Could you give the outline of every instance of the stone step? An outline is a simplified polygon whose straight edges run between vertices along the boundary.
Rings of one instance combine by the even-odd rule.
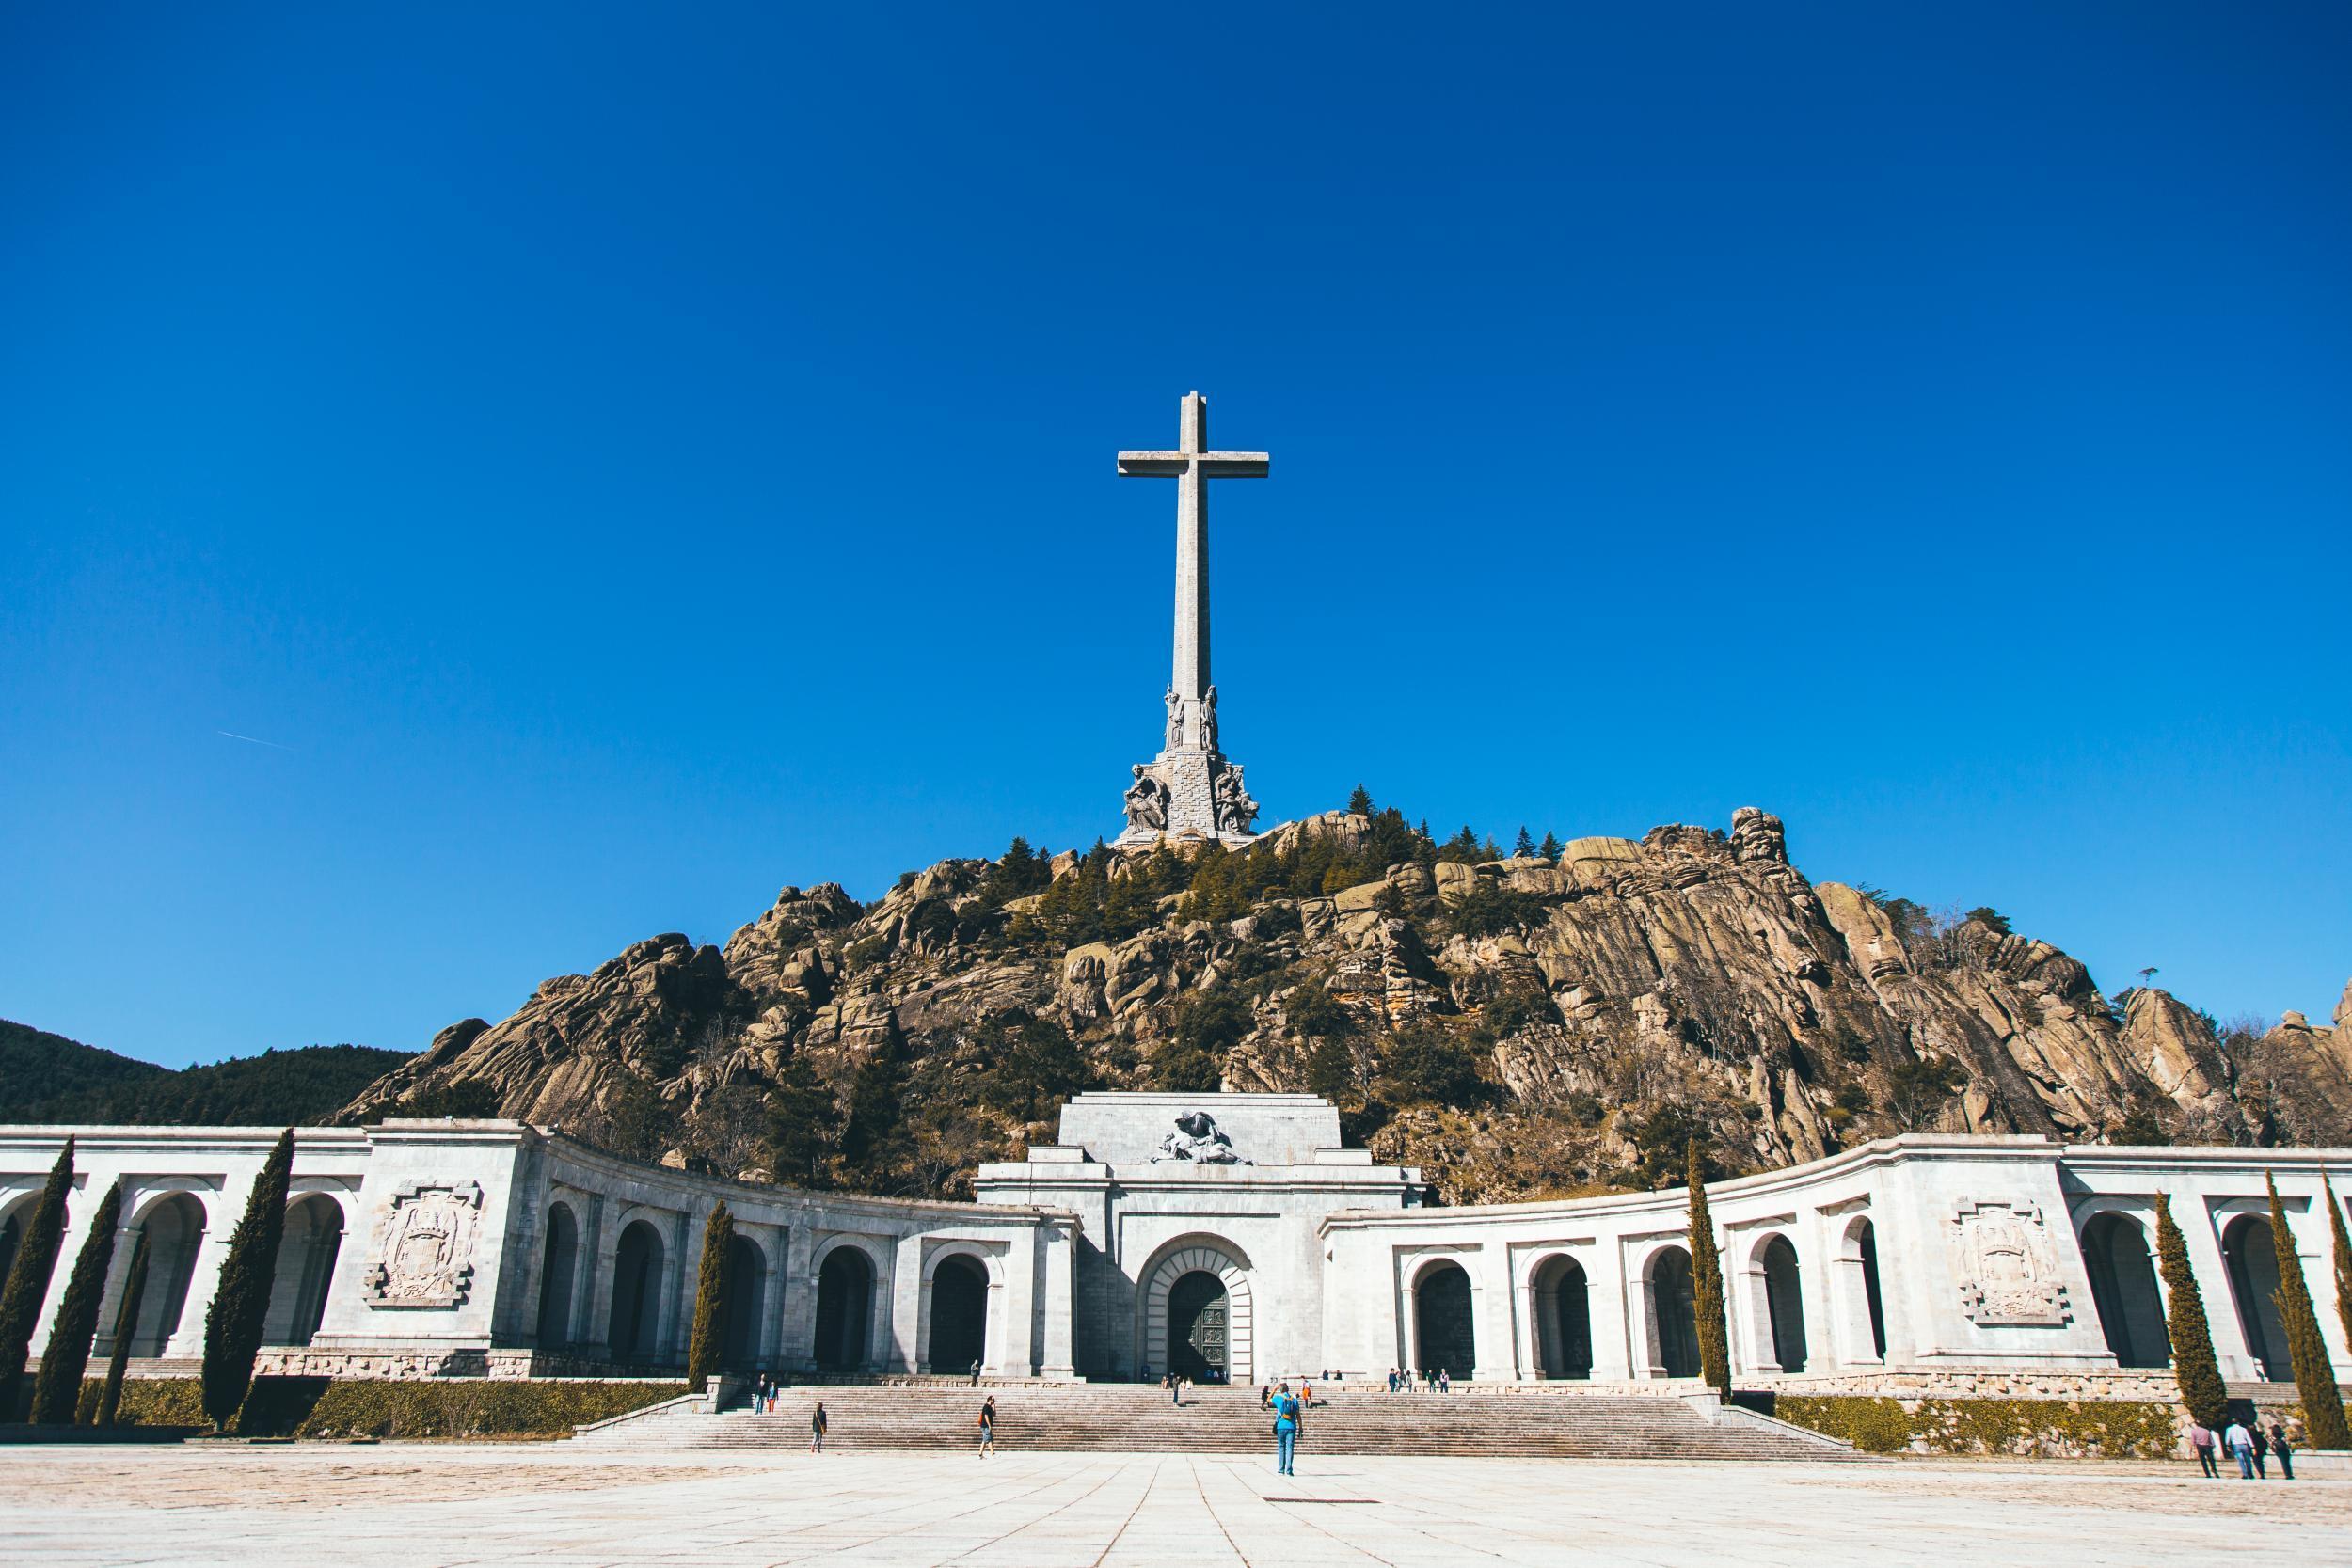
[[[1321,1402],[1308,1413],[1303,1447],[1327,1453],[1395,1452],[1531,1457],[1616,1457],[1834,1460],[1856,1457],[1850,1446],[1740,1409],[1716,1410],[1711,1418],[1681,1398],[1615,1396],[1524,1397],[1486,1393],[1393,1397],[1375,1389]],[[810,1416],[820,1399],[829,1412],[829,1449],[955,1449],[975,1446],[980,1391],[959,1386],[837,1386],[787,1389],[772,1415],[735,1411],[712,1415],[681,1403],[608,1424],[581,1436],[583,1442],[636,1448],[805,1448]],[[1130,1386],[1062,1386],[997,1391],[998,1438],[1006,1447],[1051,1450],[1258,1452],[1271,1446],[1271,1419],[1250,1389],[1210,1389],[1177,1408],[1158,1390]]]

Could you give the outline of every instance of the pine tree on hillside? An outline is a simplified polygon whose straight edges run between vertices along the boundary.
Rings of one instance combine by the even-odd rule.
[[[119,1181],[111,1186],[92,1217],[53,1325],[35,1384],[30,1418],[35,1423],[71,1424],[74,1419],[82,1383],[93,1344],[106,1277],[111,1266],[119,1227],[122,1191]]]
[[[278,1138],[252,1186],[245,1212],[231,1235],[215,1292],[207,1312],[200,1379],[202,1408],[217,1433],[225,1431],[248,1393],[263,1332],[282,1237],[294,1145],[291,1128]]]
[[[687,1379],[691,1392],[707,1392],[710,1376],[719,1369],[732,1288],[730,1246],[734,1234],[731,1213],[723,1200],[713,1210],[706,1225],[688,1357]]]
[[[1563,852],[1564,847],[1553,832],[1548,830],[1539,847],[1538,852],[1543,858],[1556,862]]]
[[[836,1117],[835,1099],[817,1076],[805,1056],[797,1050],[784,1061],[767,1101],[769,1158],[775,1181],[785,1185],[814,1188],[827,1186],[825,1162],[828,1151],[828,1133]]]
[[[1522,824],[1518,828],[1514,845],[1513,855],[1518,858],[1531,858],[1536,853],[1536,845],[1526,825]]]
[[[69,1136],[31,1212],[4,1287],[0,1287],[0,1419],[13,1419],[18,1384],[28,1357],[31,1338],[49,1287],[62,1234],[66,1196],[72,1183],[74,1140]]]
[[[2352,1235],[2348,1235],[2344,1208],[2334,1194],[2331,1181],[2323,1175],[2323,1186],[2329,1215],[2332,1237],[2332,1271],[2336,1291],[2337,1308],[2347,1346],[2352,1348]]]
[[[1690,1194],[1689,1243],[1692,1263],[1692,1289],[1696,1333],[1704,1382],[1727,1399],[1731,1390],[1724,1291],[1720,1254],[1715,1245],[1704,1180],[1705,1164],[1700,1140],[1693,1138],[1687,1145],[1688,1185]]]
[[[1348,814],[1370,817],[1374,811],[1374,802],[1365,786],[1359,783],[1352,792],[1347,804]]]
[[[2284,1329],[2311,1446],[2320,1449],[2352,1449],[2352,1431],[2348,1431],[2344,1404],[2315,1313],[2293,1235],[2287,1227],[2274,1180],[2265,1172],[2271,1230],[2280,1284],[2273,1295]]]
[[[119,1410],[121,1389],[143,1301],[148,1272],[149,1242],[143,1227],[137,1235],[115,1326],[114,1340],[102,1392],[95,1415],[95,1424],[101,1427],[113,1427]]]
[[[2187,1258],[2184,1237],[2169,1213],[2169,1196],[2159,1194],[2156,1200],[2156,1238],[2159,1271],[2165,1289],[2168,1331],[2172,1352],[2172,1364],[2181,1402],[2195,1421],[2217,1432],[2227,1421],[2228,1396],[2212,1344],[2209,1324],[2198,1285]]]

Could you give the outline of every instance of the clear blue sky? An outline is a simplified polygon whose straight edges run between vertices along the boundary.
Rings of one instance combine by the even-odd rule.
[[[0,27],[0,1014],[168,1064],[323,1040],[420,1049],[435,1030],[668,928],[719,942],[788,884],[834,879],[871,898],[903,867],[1115,831],[1127,768],[1157,746],[1172,545],[1170,487],[1113,478],[1115,449],[1172,444],[1179,394],[1208,391],[1219,444],[1272,451],[1272,478],[1220,486],[1213,559],[1225,736],[1274,821],[1337,805],[1357,781],[1438,828],[1623,834],[1771,808],[1812,877],[1870,881],[1931,905],[1994,903],[2120,988],[2139,966],[2214,1012],[2329,1011],[2352,967],[2352,12],[2339,5],[2008,7],[1374,8],[564,7],[12,7]]]

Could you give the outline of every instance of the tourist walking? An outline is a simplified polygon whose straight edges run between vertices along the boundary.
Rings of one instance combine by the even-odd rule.
[[[1438,1375],[1438,1392],[1443,1393],[1450,1393],[1451,1386],[1449,1370],[1440,1368]]]
[[[978,1417],[978,1453],[981,1458],[993,1456],[994,1450],[994,1426],[995,1413],[993,1398],[992,1394],[985,1401]]]
[[[816,1406],[811,1418],[810,1426],[812,1436],[810,1449],[811,1453],[821,1453],[824,1449],[824,1443],[829,1422],[824,1403],[820,1401]]]
[[[2255,1479],[2251,1435],[2242,1423],[2233,1418],[2224,1430],[2223,1443],[2236,1459],[2239,1465],[2242,1479],[2249,1480]]]
[[[2265,1460],[2271,1447],[2258,1413],[2251,1428],[2251,1442],[2253,1461],[2258,1479],[2267,1479]]]
[[[1277,1443],[1278,1474],[1293,1476],[1295,1441],[1301,1423],[1301,1409],[1298,1400],[1288,1391],[1287,1383],[1278,1387],[1275,1397],[1273,1433]]]
[[[976,1357],[971,1364],[970,1370],[970,1386],[977,1386],[979,1382],[981,1370],[981,1361]]]
[[[2217,1441],[2216,1434],[2208,1428],[2193,1420],[2187,1435],[2203,1475],[2209,1478],[2219,1479],[2215,1451]]]
[[[2272,1449],[2279,1460],[2281,1467],[2282,1479],[2293,1480],[2292,1460],[2292,1447],[2287,1430],[2275,1418],[2268,1427]]]

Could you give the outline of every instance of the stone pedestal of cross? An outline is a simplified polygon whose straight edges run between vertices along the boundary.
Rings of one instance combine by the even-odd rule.
[[[1193,391],[1181,400],[1179,449],[1118,452],[1118,471],[1121,476],[1168,477],[1177,480],[1177,544],[1172,673],[1166,702],[1165,747],[1152,764],[1136,766],[1126,798],[1128,827],[1118,842],[1132,845],[1166,835],[1248,842],[1257,808],[1243,784],[1241,768],[1223,758],[1216,731],[1216,694],[1212,676],[1207,524],[1208,480],[1265,477],[1271,462],[1264,452],[1216,451],[1207,449],[1206,398]]]

